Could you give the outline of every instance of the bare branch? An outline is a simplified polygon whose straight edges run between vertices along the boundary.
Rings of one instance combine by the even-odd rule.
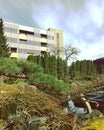
[[[80,51],[78,48],[72,46],[72,45],[68,45],[63,48],[59,48],[55,47],[51,48],[50,53],[51,54],[56,55],[54,56],[58,57],[60,53],[63,53],[65,58],[66,63],[67,62],[72,59],[73,60],[75,60],[77,55],[79,55]]]
[[[76,57],[80,52],[80,50],[78,48],[74,47],[73,47],[70,45],[66,46],[64,49],[64,53],[66,62],[68,62],[69,59],[76,59]]]

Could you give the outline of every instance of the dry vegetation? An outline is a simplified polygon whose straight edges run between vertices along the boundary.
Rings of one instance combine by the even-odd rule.
[[[104,92],[104,76],[98,76],[100,77],[95,77],[89,80],[75,81],[73,81],[70,85],[71,88],[69,89],[71,90],[70,93],[73,97],[75,97],[79,96],[82,92],[83,94],[89,92],[102,91],[103,90]]]
[[[103,118],[95,120],[90,122],[89,125],[79,130],[104,130],[104,116]]]
[[[1,83],[0,86],[0,126],[1,130],[4,130],[4,128],[13,130],[17,129],[22,130],[23,128],[27,130],[32,130],[31,127],[37,130],[39,127],[39,130],[76,130],[88,124],[89,119],[92,115],[87,118],[86,117],[80,118],[76,115],[72,114],[66,115],[63,112],[63,106],[64,96],[59,98],[56,97],[46,93],[38,89],[34,86],[27,85],[26,83],[20,82],[22,83],[16,85],[12,85]],[[70,84],[71,88],[70,92],[73,97],[77,97],[80,93],[84,93],[99,90],[104,90],[104,78],[100,77],[87,81],[76,81]]]
[[[29,86],[25,87],[21,87],[12,85],[7,85],[1,84],[0,87],[0,128],[5,128],[6,126],[7,130],[9,127],[13,129],[14,128],[20,129],[21,130],[24,124],[27,129],[27,130],[29,129],[28,127],[31,123],[33,126],[33,123],[38,117],[42,119],[45,118],[44,125],[44,130],[52,129],[53,130],[57,129],[58,130],[70,130],[74,128],[74,125],[75,119],[73,114],[67,115],[64,114],[62,110],[64,108],[62,108],[60,100],[48,94],[42,92],[42,91],[31,88]],[[7,122],[9,122],[8,124],[7,126]],[[35,125],[37,125],[36,123],[35,121]],[[38,121],[38,125],[39,127],[39,123]],[[28,123],[31,122],[30,124]],[[12,126],[11,124],[12,122]]]

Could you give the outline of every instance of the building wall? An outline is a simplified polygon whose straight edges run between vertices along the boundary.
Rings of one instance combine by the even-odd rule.
[[[58,29],[49,28],[48,30],[53,32],[54,34],[54,48],[57,49],[58,53],[57,51],[59,57],[63,59],[64,57],[64,53],[62,52],[63,48],[63,43],[64,45],[63,40],[63,31]]]
[[[45,52],[50,52],[53,47],[57,45],[59,48],[63,46],[63,42],[62,44],[60,43],[63,39],[63,32],[59,30],[54,30],[56,31],[50,30],[43,30],[35,28],[25,26],[12,23],[6,22],[4,22],[4,31],[7,38],[7,43],[10,45],[11,49],[11,57],[14,57],[20,59],[26,59],[29,54],[40,55]],[[57,41],[57,34],[59,34],[59,38]],[[59,53],[60,57],[62,57],[61,54],[60,55]]]

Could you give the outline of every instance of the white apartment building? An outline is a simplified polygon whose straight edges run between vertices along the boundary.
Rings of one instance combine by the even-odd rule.
[[[9,45],[11,49],[11,57],[19,59],[26,59],[30,54],[37,55],[41,55],[41,54],[46,52],[50,53],[52,49],[55,45],[56,44],[58,44],[58,47],[62,47],[63,45],[63,31],[56,29],[55,28],[53,32],[53,29],[44,30],[36,28],[29,27],[25,26],[4,21],[4,32],[7,38],[7,42]],[[60,57],[63,58],[63,56],[64,55],[60,54]],[[59,44],[59,39],[61,39],[61,41]],[[55,32],[55,29],[57,33],[53,33]]]

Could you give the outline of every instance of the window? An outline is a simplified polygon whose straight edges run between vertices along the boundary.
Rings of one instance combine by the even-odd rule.
[[[59,33],[57,33],[57,39],[59,39]]]
[[[17,52],[17,48],[11,47],[11,52],[16,53]]]
[[[18,40],[23,41],[27,41],[27,39],[21,39],[21,38]]]
[[[41,38],[46,38],[47,40],[47,35],[45,34],[41,34]]]
[[[41,46],[46,47],[47,45],[47,43],[41,42]]]
[[[34,35],[34,32],[23,30],[19,30],[20,35],[21,33],[26,34]]]

